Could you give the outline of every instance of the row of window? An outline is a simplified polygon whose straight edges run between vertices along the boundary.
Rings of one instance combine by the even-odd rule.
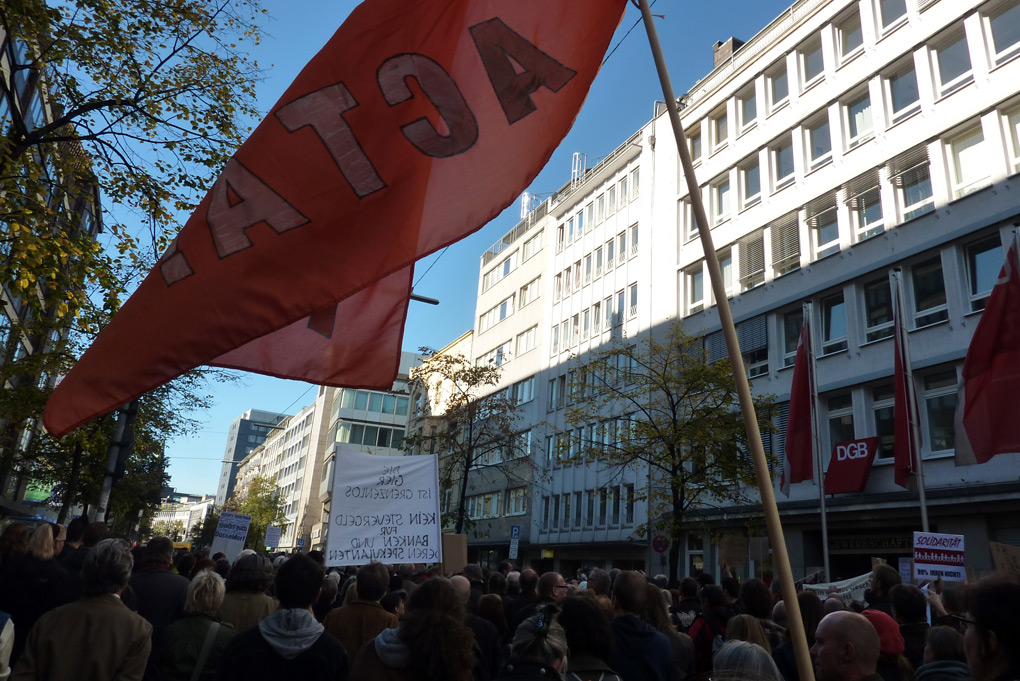
[[[624,318],[636,318],[638,302],[638,286],[635,282],[625,290],[620,290],[613,296],[609,296],[552,327],[551,354],[555,355],[569,350],[585,340],[600,338],[600,334],[622,325]]]
[[[373,447],[382,447],[398,449],[403,449],[404,429],[358,423],[340,422],[337,427],[335,442]]]
[[[542,527],[543,531],[555,530],[564,530],[612,526],[633,526],[635,501],[634,486],[629,484],[591,490],[581,491],[543,497]]]
[[[825,79],[827,62],[831,72],[863,54],[866,43],[859,6],[856,2],[853,9],[802,43],[795,52],[767,69],[760,83],[751,84],[701,122],[692,126],[688,138],[692,158],[697,162],[702,156],[702,137],[707,133],[712,154],[726,148],[731,137],[744,134],[757,126],[759,114],[758,100],[763,98],[769,115],[788,105],[792,82],[804,93]],[[980,14],[979,30],[968,36],[965,22],[947,29],[916,52],[888,70],[872,84],[871,93],[884,93],[889,123],[894,124],[913,114],[921,107],[916,66],[930,71],[937,99],[946,96],[973,81],[972,47],[984,46],[991,66],[996,66],[1020,55],[1020,0],[986,3]],[[871,137],[871,97],[866,86],[847,95],[841,103],[843,127],[848,150]],[[822,165],[832,149],[828,136],[828,120],[819,120],[805,126],[809,165]],[[878,20],[876,36],[880,38],[908,21],[905,0],[879,0],[875,15]],[[833,48],[831,52],[823,48],[830,35]]]
[[[629,381],[629,375],[639,370],[636,360],[631,354],[617,353],[598,366],[602,369],[577,370],[573,369],[548,380],[549,389],[547,397],[547,411],[555,411],[573,403],[582,396],[576,393],[580,390],[584,390],[586,398],[596,386],[610,386],[622,381]],[[547,444],[563,444],[558,440],[554,443],[550,435]],[[547,455],[553,457],[553,448],[547,448]],[[589,436],[584,442],[589,443],[593,441]]]
[[[614,214],[618,209],[622,210],[628,203],[638,198],[639,178],[640,169],[636,168],[628,174],[624,174],[618,182],[614,181],[576,213],[568,217],[557,228],[557,253],[561,252],[565,245],[572,243]]]
[[[555,302],[571,293],[579,291],[595,279],[611,271],[615,265],[623,265],[629,257],[635,256],[638,251],[638,225],[634,224],[627,230],[621,232],[614,238],[607,241],[604,246],[598,247],[555,276],[553,296]],[[631,246],[628,252],[628,232]]]
[[[465,500],[465,512],[468,518],[475,520],[517,516],[526,514],[528,509],[528,492],[526,487],[519,487],[506,490],[468,496]],[[452,511],[452,490],[448,489],[442,494],[440,510],[442,514]]]
[[[525,241],[520,250],[516,250],[506,256],[496,265],[482,275],[482,292],[486,291],[514,271],[520,264],[529,260],[542,249],[543,241],[542,231],[540,231]]]
[[[1003,263],[1005,253],[1000,234],[986,233],[977,238],[940,251],[926,253],[907,263],[900,265],[903,275],[906,322],[909,329],[918,329],[948,321],[951,311],[960,316],[978,312],[984,308]],[[885,339],[893,336],[893,303],[888,271],[877,271],[869,278],[817,297],[811,328],[815,336],[812,343],[819,357],[844,352],[851,348]],[[737,324],[737,332],[745,365],[751,378],[769,373],[768,314],[762,314]],[[775,314],[781,339],[776,358],[783,368],[794,364],[803,318],[803,307],[799,306]],[[727,353],[722,332],[716,331],[704,337],[704,346],[710,362],[724,359]],[[962,309],[952,310],[957,300],[947,295],[947,291],[959,291]],[[945,274],[947,270],[953,274],[948,286]]]
[[[392,394],[361,390],[348,389],[342,389],[339,404],[340,408],[349,409],[364,410],[373,413],[390,414],[400,416],[408,415],[409,398]]]
[[[478,332],[483,333],[513,315],[516,310],[525,306],[538,299],[541,293],[541,275],[523,286],[516,292],[479,316],[478,325]]]

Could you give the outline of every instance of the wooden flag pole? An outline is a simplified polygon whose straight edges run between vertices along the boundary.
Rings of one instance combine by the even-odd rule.
[[[785,606],[799,674],[801,681],[813,681],[814,675],[786,545],[774,493],[772,480],[768,469],[749,385],[743,362],[718,259],[714,247],[707,217],[680,119],[677,105],[650,10],[648,0],[636,0],[639,5],[658,73],[697,223],[720,319],[727,346],[750,450],[753,458],[764,514]]]

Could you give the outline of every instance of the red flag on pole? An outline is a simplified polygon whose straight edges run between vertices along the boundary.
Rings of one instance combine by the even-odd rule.
[[[813,409],[814,397],[812,387],[811,365],[809,356],[811,343],[809,317],[805,315],[796,353],[790,398],[780,490],[788,497],[791,484],[814,479],[813,435]]]
[[[1020,452],[1020,421],[1017,417],[1016,397],[1020,389],[1020,254],[1020,238],[1015,234],[1002,269],[977,326],[965,359],[958,397],[955,428],[955,458],[957,466],[985,463],[997,454]]]
[[[386,388],[394,379],[397,359],[372,350],[380,331],[362,315],[379,295],[367,289],[426,255],[479,229],[514,201],[541,169],[574,121],[625,7],[625,0],[586,0],[583,11],[572,1],[508,2],[501,0],[369,0],[359,5],[318,55],[306,67],[233,158],[157,266],[55,390],[43,418],[48,431],[58,436],[197,366],[213,362],[333,384],[352,383],[343,366],[358,367],[357,383]],[[313,319],[313,329],[332,328],[331,350],[342,342],[351,352],[332,352],[297,367],[276,354],[283,343],[264,341],[273,332],[294,333],[304,319]],[[328,313],[359,291],[366,295],[345,319]],[[308,341],[303,348],[326,346]]]
[[[898,272],[892,272],[890,278],[892,293],[894,324],[894,418],[895,425],[894,460],[894,477],[896,484],[908,488],[916,467],[920,444],[916,427],[918,415],[916,400],[911,384],[912,376],[910,371],[909,344],[904,318],[902,287]]]

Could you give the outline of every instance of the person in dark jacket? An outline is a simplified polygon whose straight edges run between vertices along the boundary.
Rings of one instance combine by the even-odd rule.
[[[670,608],[671,618],[678,631],[682,633],[688,633],[695,620],[701,613],[701,601],[698,597],[699,584],[693,577],[686,577],[681,580],[679,589],[681,598],[678,603]]]
[[[557,617],[557,622],[564,628],[569,654],[566,670],[566,681],[622,681],[620,677],[609,665],[607,660],[613,647],[613,640],[608,618],[593,598],[578,595],[565,598],[561,603],[562,610]]]
[[[823,603],[816,593],[805,590],[797,594],[798,602],[808,647],[813,646],[815,641],[815,632],[819,623],[826,613]],[[799,681],[799,671],[797,667],[791,632],[787,630],[784,640],[778,648],[773,651],[773,658],[783,678],[787,681]]]
[[[667,637],[641,618],[647,607],[647,592],[645,576],[633,571],[621,571],[613,585],[613,605],[615,616],[610,623],[615,647],[608,660],[610,667],[616,671],[624,681],[669,681],[673,676],[673,654],[671,644]]]
[[[922,663],[916,670],[915,681],[972,681],[973,677],[966,662],[963,637],[954,627],[935,626],[929,632],[923,654]]]
[[[893,617],[900,627],[900,632],[904,640],[905,654],[916,670],[923,662],[924,650],[930,627],[927,621],[927,603],[924,593],[917,586],[910,584],[899,584],[893,586],[889,592],[892,613]]]
[[[504,658],[498,630],[494,624],[468,610],[472,589],[472,585],[466,577],[460,575],[456,575],[450,579],[451,584],[457,592],[465,609],[464,623],[473,631],[476,645],[475,649],[478,657],[474,675],[476,681],[488,681],[498,676],[504,662]]]
[[[160,658],[162,635],[167,626],[182,615],[189,583],[186,578],[171,572],[173,543],[168,537],[155,537],[150,540],[141,554],[141,569],[132,574],[129,584],[139,614],[153,626],[152,645],[152,652],[145,676],[147,681],[158,679],[158,662]]]
[[[896,569],[886,564],[878,564],[873,568],[870,587],[865,596],[869,609],[881,611],[888,615],[892,616],[892,606],[889,594],[892,587],[902,583],[902,578]]]
[[[254,627],[234,636],[221,656],[216,677],[218,681],[241,681],[295,679],[306,681],[346,681],[348,674],[347,653],[340,642],[326,633],[323,625],[316,620],[311,609],[320,592],[325,572],[323,567],[303,554],[294,554],[281,566],[275,580],[276,593],[281,607]]]
[[[189,584],[183,617],[170,624],[164,631],[160,659],[160,676],[163,681],[190,681],[201,663],[198,679],[202,681],[214,681],[219,658],[235,633],[232,626],[215,618],[223,599],[225,588],[223,578],[213,571],[206,570],[196,574]]]
[[[982,579],[972,591],[969,610],[970,616],[964,636],[964,647],[967,660],[975,681],[1014,681],[1020,678],[1020,617],[1020,582],[1014,577],[994,575]]]
[[[688,633],[693,641],[695,649],[695,669],[697,673],[702,674],[709,673],[712,668],[712,654],[725,642],[726,628],[729,617],[729,611],[722,588],[716,585],[709,585],[702,588],[701,592],[702,602],[702,612],[696,619]]]
[[[537,591],[539,578],[537,572],[531,569],[525,569],[520,574],[518,581],[520,592],[517,596],[507,601],[505,605],[505,614],[508,625],[512,633],[524,618],[519,616],[522,610],[533,612],[535,605],[540,598]]]
[[[567,663],[568,648],[563,628],[554,621],[554,607],[524,620],[517,629],[511,645],[511,658],[499,680],[504,681],[562,681],[562,672]]]

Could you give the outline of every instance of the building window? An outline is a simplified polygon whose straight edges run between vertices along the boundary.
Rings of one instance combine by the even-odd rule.
[[[887,30],[894,26],[898,20],[906,16],[906,5],[905,0],[878,0],[879,10],[879,18],[883,31]]]
[[[774,191],[777,191],[788,186],[794,182],[794,160],[792,140],[789,136],[772,146],[770,150],[772,159],[774,184]]]
[[[636,283],[629,286],[629,304],[628,317],[632,318],[637,315],[638,295],[638,287]]]
[[[994,55],[994,64],[1000,64],[1020,53],[1020,0],[1010,0],[1003,3],[993,10],[985,17],[987,32],[991,37],[991,45]]]
[[[718,257],[724,287],[727,297],[731,297],[735,292],[735,282],[732,253],[729,249],[725,251],[719,252]]]
[[[767,315],[763,314],[737,324],[736,329],[745,369],[749,378],[753,378],[769,374],[768,353]]]
[[[529,259],[542,248],[542,237],[543,233],[539,231],[536,235],[525,242],[522,250],[523,258],[525,261]]]
[[[757,154],[740,168],[739,172],[741,188],[741,204],[744,209],[757,204],[761,198],[760,185],[760,168]]]
[[[764,283],[765,277],[764,229],[760,229],[755,232],[738,239],[740,263],[740,280],[741,290],[747,290]]]
[[[606,271],[610,270],[614,267],[616,254],[615,247],[615,239],[611,239],[605,243],[606,257]]]
[[[624,486],[625,492],[625,524],[630,525],[634,524],[634,514],[635,502],[634,485],[630,484]]]
[[[789,89],[787,70],[784,61],[780,66],[771,72],[767,77],[767,81],[770,98],[770,111],[774,111],[788,103]]]
[[[846,126],[847,149],[852,149],[873,137],[873,126],[870,93],[866,90],[844,103],[843,108]]]
[[[893,316],[890,285],[887,279],[883,279],[864,285],[863,290],[865,314],[865,334],[866,342],[873,342],[893,336]]]
[[[824,65],[822,45],[820,39],[817,38],[800,49],[799,53],[803,79],[803,89],[806,89],[812,85],[824,75]]]
[[[705,305],[704,276],[703,269],[703,264],[699,263],[698,265],[685,271],[685,275],[687,296],[687,314],[692,314],[702,310]]]
[[[603,304],[605,315],[604,319],[605,319],[604,329],[608,330],[614,326],[613,321],[613,317],[612,296],[604,298]]]
[[[713,210],[714,222],[717,225],[729,219],[730,207],[730,183],[728,174],[714,182],[711,186],[712,206]]]
[[[813,209],[808,221],[813,235],[815,259],[820,259],[839,252],[840,246],[840,238],[836,206],[830,205],[827,199],[823,205]]]
[[[873,171],[857,178],[846,186],[845,191],[856,241],[862,241],[882,233],[885,227],[879,180],[877,171]]]
[[[941,260],[940,256],[936,256],[913,266],[911,272],[914,303],[914,327],[919,328],[948,320],[948,312]]]
[[[541,281],[541,277],[538,277],[520,288],[520,293],[519,306],[523,307],[538,299],[540,295],[541,291],[540,285]]]
[[[863,35],[860,14],[856,8],[852,14],[843,19],[838,25],[837,30],[837,37],[839,54],[841,63],[847,62],[852,56],[856,56],[862,50],[863,44]]]
[[[507,491],[505,515],[511,516],[524,515],[527,511],[527,488],[523,487]]]
[[[639,175],[640,169],[636,167],[630,174],[630,200],[632,201],[638,198],[639,194]]]
[[[920,108],[920,98],[916,73],[912,60],[907,65],[891,73],[885,80],[887,91],[887,97],[890,103],[892,123],[896,123],[911,115]]]
[[[797,212],[793,211],[771,225],[772,266],[776,277],[793,271],[800,268],[800,254],[799,231]]]
[[[832,154],[831,137],[828,117],[826,116],[807,125],[805,142],[808,156],[808,166],[812,171],[832,161]]]
[[[629,228],[630,236],[630,255],[633,256],[637,254],[638,250],[638,225],[634,224]]]
[[[615,184],[608,187],[606,195],[606,218],[615,214],[617,201],[616,196],[616,186]]]
[[[953,197],[960,198],[988,184],[990,167],[984,152],[984,138],[980,123],[966,131],[952,138],[948,143],[951,161],[950,168]]]
[[[984,309],[992,289],[995,285],[1003,262],[1003,253],[999,236],[995,235],[968,245],[965,250],[966,256],[967,291],[970,312]]]
[[[872,388],[872,410],[875,427],[875,433],[879,440],[879,445],[877,455],[877,459],[891,459],[894,455],[895,433],[895,418],[894,387],[892,383],[887,383]]]
[[[594,224],[597,225],[602,223],[605,215],[605,195],[600,195],[596,198],[595,205],[595,215]]]
[[[924,390],[924,408],[927,425],[927,441],[930,453],[953,450],[955,446],[955,436],[954,417],[957,406],[957,377],[955,368],[949,369],[927,375],[923,378]]]
[[[844,297],[842,293],[823,299],[821,307],[822,315],[822,354],[826,355],[846,351],[847,347],[847,333]]]
[[[902,212],[903,221],[911,220],[934,210],[934,204],[927,151],[925,145],[912,150],[892,161],[889,167],[890,178],[896,189]]]
[[[961,30],[943,41],[934,48],[934,66],[936,82],[939,96],[945,96],[971,82],[973,78],[971,60],[965,33]]]
[[[627,257],[626,238],[626,232],[621,232],[617,237],[618,264],[623,265]]]
[[[738,96],[738,112],[740,129],[742,133],[748,130],[756,124],[757,115],[756,98],[754,87],[748,89]]]
[[[618,184],[618,208],[621,209],[628,203],[628,179],[625,174],[620,180]]]
[[[534,399],[535,387],[535,377],[533,376],[516,383],[512,386],[512,399],[518,404],[523,404],[529,402]],[[530,430],[520,434],[522,438],[526,437],[527,449],[530,453]]]
[[[592,278],[593,270],[593,258],[592,254],[589,254],[584,257],[584,284],[586,285],[590,283]]]
[[[688,140],[690,147],[692,162],[696,162],[700,161],[702,154],[702,141],[700,129],[700,124],[695,132],[688,136]]]
[[[538,327],[534,326],[518,335],[516,343],[516,354],[519,356],[535,348],[537,344],[537,335]]]
[[[622,325],[625,311],[626,309],[626,295],[624,290],[619,290],[616,295],[616,314],[614,318],[614,326],[618,326]]]
[[[1020,107],[1016,107],[1004,113],[1004,122],[1006,126],[1006,133],[1010,162],[1010,172],[1013,173],[1020,171]]]
[[[684,232],[684,241],[687,242],[699,238],[700,234],[697,223],[693,207],[689,201],[685,200],[681,200],[678,204],[680,212],[682,210],[681,221]]]
[[[725,147],[728,141],[728,118],[726,110],[723,109],[710,119],[711,123],[713,149],[713,153]]]
[[[803,309],[796,309],[785,313],[782,317],[783,331],[783,367],[789,367],[794,365],[801,332],[803,325]]]
[[[830,397],[826,401],[828,416],[829,452],[836,444],[856,439],[853,418],[853,406],[851,393]]]

